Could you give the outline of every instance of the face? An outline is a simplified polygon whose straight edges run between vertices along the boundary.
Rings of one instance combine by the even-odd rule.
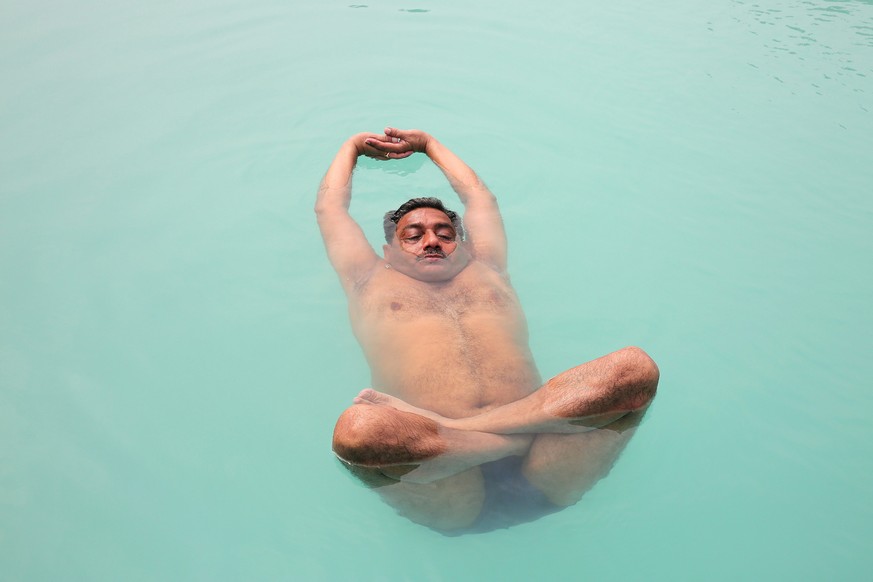
[[[457,233],[448,216],[442,211],[432,208],[418,208],[404,215],[398,223],[396,232],[391,244],[384,247],[386,260],[397,270],[418,280],[429,282],[445,281],[451,279],[469,263],[469,257],[462,244],[457,239]]]

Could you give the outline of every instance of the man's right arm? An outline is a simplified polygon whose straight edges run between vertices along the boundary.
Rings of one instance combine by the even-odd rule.
[[[349,214],[352,174],[359,156],[365,155],[380,159],[388,159],[383,150],[390,150],[390,160],[406,157],[412,153],[392,143],[381,144],[382,150],[371,147],[367,141],[390,141],[386,137],[368,133],[361,133],[350,137],[341,147],[325,175],[319,188],[315,208],[318,223],[330,261],[340,277],[343,286],[347,291],[370,271],[379,259],[360,227]]]

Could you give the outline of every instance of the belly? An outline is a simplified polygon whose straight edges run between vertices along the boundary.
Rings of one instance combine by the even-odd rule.
[[[382,329],[361,343],[370,347],[365,351],[371,367],[373,387],[399,397],[412,404],[455,418],[476,415],[488,409],[520,399],[539,387],[540,379],[527,344],[526,330],[508,329],[504,321],[486,318],[472,319],[458,326],[441,318],[422,318],[409,328]]]

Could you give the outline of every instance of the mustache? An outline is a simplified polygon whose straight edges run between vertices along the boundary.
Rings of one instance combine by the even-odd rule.
[[[445,252],[441,249],[437,247],[429,247],[424,249],[424,252],[418,258],[423,258],[427,256],[433,256],[435,255],[441,258],[446,258],[447,256]]]

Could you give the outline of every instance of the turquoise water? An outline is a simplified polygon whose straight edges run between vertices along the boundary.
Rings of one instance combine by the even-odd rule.
[[[258,2],[5,3],[0,14],[0,472],[0,571],[4,580],[497,580],[621,578],[627,580],[863,580],[873,566],[873,444],[871,380],[873,176],[869,163],[873,130],[873,3],[867,1],[659,2],[513,4],[448,0],[389,0],[367,4]],[[532,523],[483,535],[447,538],[402,519],[338,468],[328,449],[334,420],[369,375],[346,320],[344,297],[324,255],[311,211],[318,182],[341,141],[355,131],[377,131],[386,124],[428,129],[479,171],[500,200],[511,242],[510,270],[529,317],[534,354],[545,377],[630,343],[645,347],[663,370],[659,398],[617,465],[577,506]],[[378,245],[381,212],[422,191],[453,198],[438,170],[415,158],[391,165],[360,164],[352,211]]]

